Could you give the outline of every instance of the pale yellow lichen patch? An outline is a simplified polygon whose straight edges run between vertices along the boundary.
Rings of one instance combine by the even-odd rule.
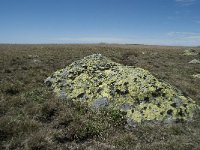
[[[141,68],[136,68],[122,65],[114,62],[105,57],[100,54],[93,54],[95,55],[88,56],[81,60],[76,61],[65,68],[61,70],[55,72],[46,82],[51,82],[51,87],[53,88],[55,93],[59,96],[64,95],[68,100],[81,101],[86,102],[89,107],[93,107],[97,108],[102,106],[107,107],[110,109],[118,109],[127,113],[127,118],[132,119],[133,123],[134,122],[152,121],[169,122],[180,120],[190,120],[193,116],[195,111],[198,107],[193,100],[189,98],[184,96],[173,87],[165,82],[162,82],[157,79],[148,71]]]
[[[127,117],[133,119],[134,117],[134,121],[140,123],[141,123],[142,119],[141,113],[139,111],[135,111],[133,112],[132,110],[128,110],[127,113]]]

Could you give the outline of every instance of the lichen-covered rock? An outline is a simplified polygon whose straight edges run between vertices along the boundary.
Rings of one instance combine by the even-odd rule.
[[[196,59],[194,59],[188,63],[192,64],[200,64],[200,61]]]
[[[193,77],[198,78],[200,79],[200,74],[197,74],[193,75]]]
[[[196,110],[199,108],[192,99],[184,96],[177,90],[169,84],[160,81],[147,71],[141,68],[136,68],[129,66],[124,66],[114,62],[100,54],[94,54],[74,62],[65,68],[57,71],[50,77],[45,80],[46,84],[52,87],[55,93],[60,97],[64,97],[68,100],[86,102],[89,107],[96,109],[106,107],[109,109],[118,109],[126,112],[126,115],[128,122],[135,123],[140,123],[146,121],[155,121],[167,123],[170,123],[178,121],[184,121],[191,120]]]
[[[187,49],[185,50],[183,55],[193,56],[194,55],[198,55],[199,53],[195,51],[197,50],[194,49]]]

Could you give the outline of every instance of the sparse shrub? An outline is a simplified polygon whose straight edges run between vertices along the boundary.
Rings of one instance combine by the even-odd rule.
[[[36,150],[47,150],[45,149],[51,150],[52,148],[52,150],[56,148],[56,145],[51,145],[54,143],[51,140],[51,138],[49,134],[47,133],[50,132],[45,130],[47,129],[42,129],[44,130],[41,130],[38,132],[31,134],[28,139],[24,141],[24,145],[23,145],[25,149]]]
[[[187,131],[184,131],[183,127],[182,127],[179,125],[172,125],[170,128],[170,133],[171,131],[172,135],[180,135],[185,133]]]
[[[100,111],[101,113],[101,117],[104,118],[105,121],[107,121],[112,125],[119,127],[122,126],[120,127],[124,127],[125,123],[126,125],[126,120],[127,120],[125,116],[126,114],[127,113],[119,110],[112,109],[114,110],[108,109],[102,109]]]
[[[57,115],[58,117],[59,109],[59,103],[56,101],[52,100],[52,101],[49,102],[49,101],[46,102],[42,105],[39,116],[38,115],[38,120],[45,123],[45,122],[48,123],[52,121],[53,121],[53,118],[54,120]]]
[[[41,103],[45,102],[49,97],[47,96],[49,96],[49,92],[44,88],[34,88],[36,89],[32,89],[24,94],[25,97],[27,101],[31,102],[35,101],[33,102]]]
[[[18,94],[19,93],[19,89],[18,89],[15,87],[11,87],[7,89],[6,88],[5,93],[12,96]]]

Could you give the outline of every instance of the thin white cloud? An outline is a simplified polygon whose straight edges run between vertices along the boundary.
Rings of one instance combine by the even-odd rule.
[[[200,45],[200,32],[169,32],[167,35],[173,40],[179,42],[185,43],[187,45]]]
[[[54,40],[57,41],[61,43],[120,43],[125,44],[134,43],[134,39],[135,40],[133,37],[131,38],[124,37],[126,38],[120,37],[104,37],[88,36],[75,36],[71,37],[69,36],[65,36],[67,37],[64,37],[60,38]]]
[[[177,2],[193,2],[197,0],[195,0],[174,0]]]
[[[200,32],[169,32],[168,35],[173,36],[178,36],[176,35],[181,36],[189,36],[200,35]]]
[[[200,24],[200,20],[195,20],[194,22],[198,24]]]
[[[82,44],[87,43],[107,43],[126,44],[138,44],[157,45],[168,45],[187,46],[195,46],[200,45],[200,32],[199,34],[191,32],[169,32],[166,37],[166,34],[160,37],[155,36],[147,37],[136,36],[132,37],[123,37],[117,36],[119,37],[111,36],[83,36],[85,37],[79,36],[75,36],[69,37],[71,36],[62,37],[54,39],[52,39],[52,43],[78,43]]]
[[[175,0],[179,6],[189,6],[195,4],[195,2],[198,0]]]

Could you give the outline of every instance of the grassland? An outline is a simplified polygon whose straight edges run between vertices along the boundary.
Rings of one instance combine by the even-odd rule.
[[[100,53],[110,58],[114,61],[126,65],[130,65],[143,68],[148,70],[158,78],[167,82],[175,86],[195,101],[200,105],[200,79],[191,76],[200,72],[200,64],[188,64],[193,59],[200,59],[200,55],[192,56],[186,56],[182,55],[186,47],[173,47],[155,46],[133,45],[109,45],[101,44],[99,45],[0,45],[0,149],[30,149],[34,150],[45,149],[89,149],[87,150],[98,149],[102,150],[111,149],[152,149],[156,150],[165,149],[200,149],[200,114],[198,114],[193,122],[189,123],[182,123],[170,125],[142,125],[136,128],[126,129],[126,122],[120,112],[106,110],[99,113],[95,113],[80,104],[75,104],[71,102],[62,101],[55,97],[51,90],[44,86],[44,80],[55,71],[62,68],[76,60],[83,58],[85,56],[95,53]],[[194,48],[200,53],[200,47]]]

